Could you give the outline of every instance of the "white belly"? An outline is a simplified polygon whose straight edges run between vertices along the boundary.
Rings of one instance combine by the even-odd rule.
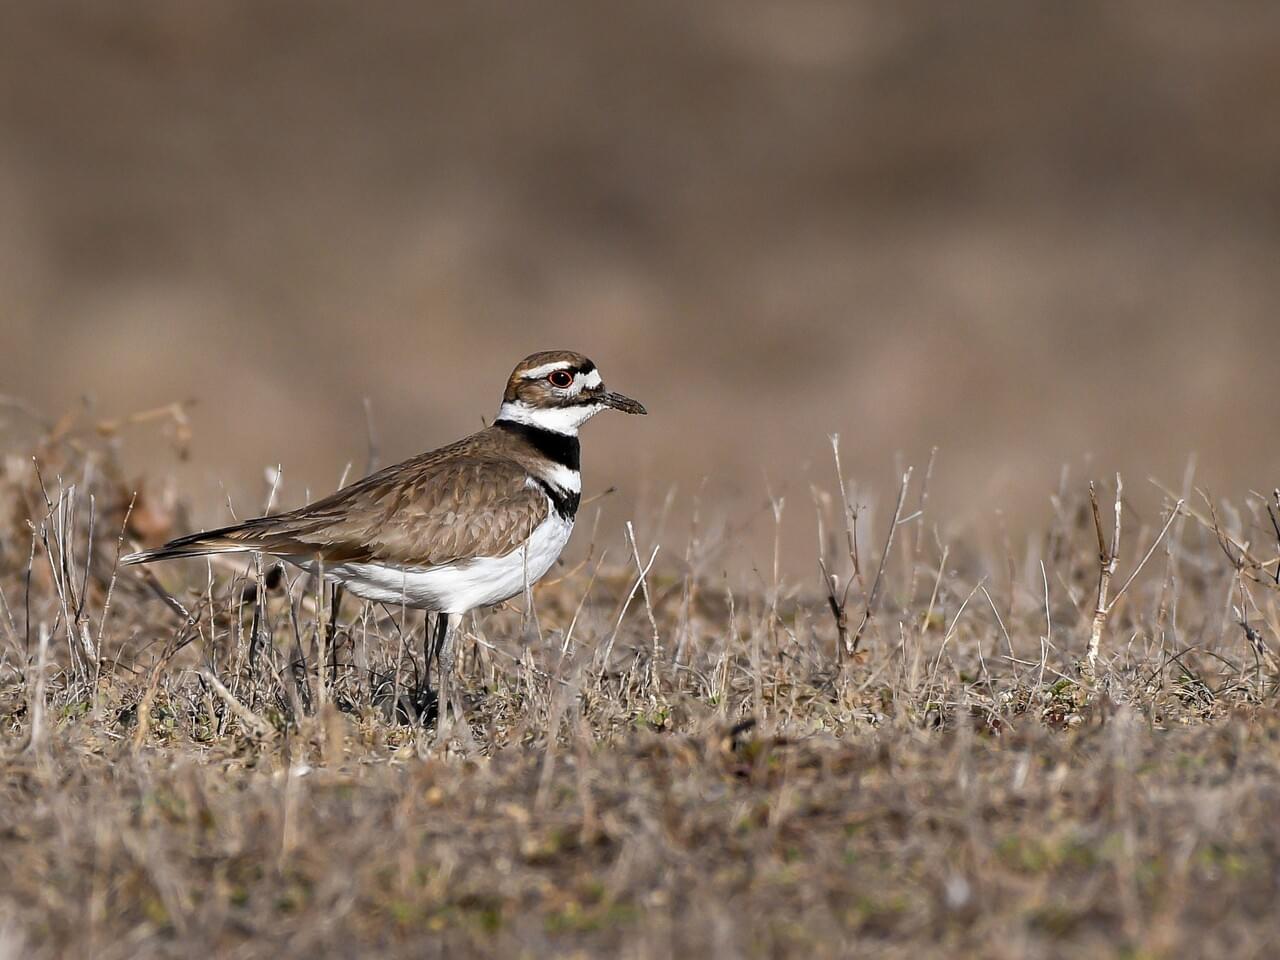
[[[371,563],[343,563],[324,567],[326,578],[340,583],[354,594],[368,600],[408,606],[438,612],[461,614],[476,608],[495,604],[520,594],[544,575],[559,556],[573,529],[573,521],[563,519],[553,509],[525,544],[503,557],[475,559],[428,568],[383,565]],[[308,563],[304,567],[314,572],[314,564]]]

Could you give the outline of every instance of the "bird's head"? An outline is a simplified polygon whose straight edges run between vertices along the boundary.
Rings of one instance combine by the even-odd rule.
[[[530,355],[517,364],[509,379],[497,419],[536,427],[567,435],[576,435],[579,426],[602,410],[611,409],[642,415],[647,412],[640,403],[621,394],[608,391],[595,364],[587,357],[573,351],[547,351]]]

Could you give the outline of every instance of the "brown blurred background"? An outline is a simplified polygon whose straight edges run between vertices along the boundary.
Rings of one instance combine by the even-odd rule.
[[[844,435],[846,468],[882,500],[893,496],[895,455],[920,464],[939,445],[935,499],[956,522],[981,522],[1001,507],[1015,524],[1041,522],[1064,462],[1080,477],[1124,469],[1137,496],[1153,474],[1176,484],[1194,451],[1202,483],[1231,496],[1280,484],[1280,373],[1275,320],[1280,278],[1280,4],[1167,2],[761,2],[347,3],[160,0],[128,4],[7,2],[0,13],[0,315],[6,352],[1,389],[57,414],[87,397],[104,416],[194,397],[192,459],[181,465],[143,430],[128,437],[126,452],[137,471],[178,477],[209,523],[225,519],[224,492],[259,503],[264,466],[283,462],[285,503],[331,490],[347,461],[365,461],[364,397],[370,398],[386,461],[445,442],[491,416],[510,365],[532,349],[570,347],[594,356],[610,384],[647,402],[649,419],[600,418],[587,429],[588,487],[621,486],[611,511],[628,516],[677,486],[677,517],[702,479],[727,511],[758,508],[771,488],[808,524],[810,481],[829,482],[828,432]],[[807,557],[811,534],[799,525],[788,550]]]

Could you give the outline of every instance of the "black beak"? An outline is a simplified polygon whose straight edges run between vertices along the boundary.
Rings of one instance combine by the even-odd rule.
[[[619,393],[607,392],[599,398],[608,407],[630,414],[647,415],[645,407],[637,401]]]

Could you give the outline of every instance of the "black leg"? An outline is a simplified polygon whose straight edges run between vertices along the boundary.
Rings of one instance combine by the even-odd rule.
[[[440,683],[436,691],[435,738],[436,744],[442,744],[452,734],[452,728],[449,722],[449,710],[453,709],[454,718],[463,716],[453,707],[452,692],[449,688],[453,681],[453,647],[462,618],[455,613],[439,613],[434,615],[445,624],[438,629],[439,641],[439,649],[435,656],[436,666],[440,667]]]
[[[439,674],[437,693],[437,743],[443,743],[451,732],[448,720],[448,715],[451,707],[450,690],[454,661],[454,650],[457,629],[461,621],[461,615],[437,613],[436,645],[436,658]],[[455,714],[460,715],[456,709]]]
[[[337,637],[337,627],[341,601],[344,591],[342,585],[338,583],[333,583],[331,591],[329,619],[326,629],[326,649],[329,655],[329,666],[330,670],[329,687],[331,692],[337,683],[337,655],[335,642]]]
[[[424,660],[424,671],[421,684],[421,692],[425,694],[430,687],[431,666],[435,650],[433,635],[433,627],[434,621],[431,614],[425,614],[424,619],[423,654]]]
[[[433,694],[431,680],[434,664],[437,672],[443,673],[443,665],[447,657],[442,656],[445,652],[450,617],[444,614],[427,614],[424,624],[423,652],[424,656],[424,671],[415,698],[419,722],[426,726],[431,720],[434,705],[437,725],[439,723],[442,700],[438,688]]]

